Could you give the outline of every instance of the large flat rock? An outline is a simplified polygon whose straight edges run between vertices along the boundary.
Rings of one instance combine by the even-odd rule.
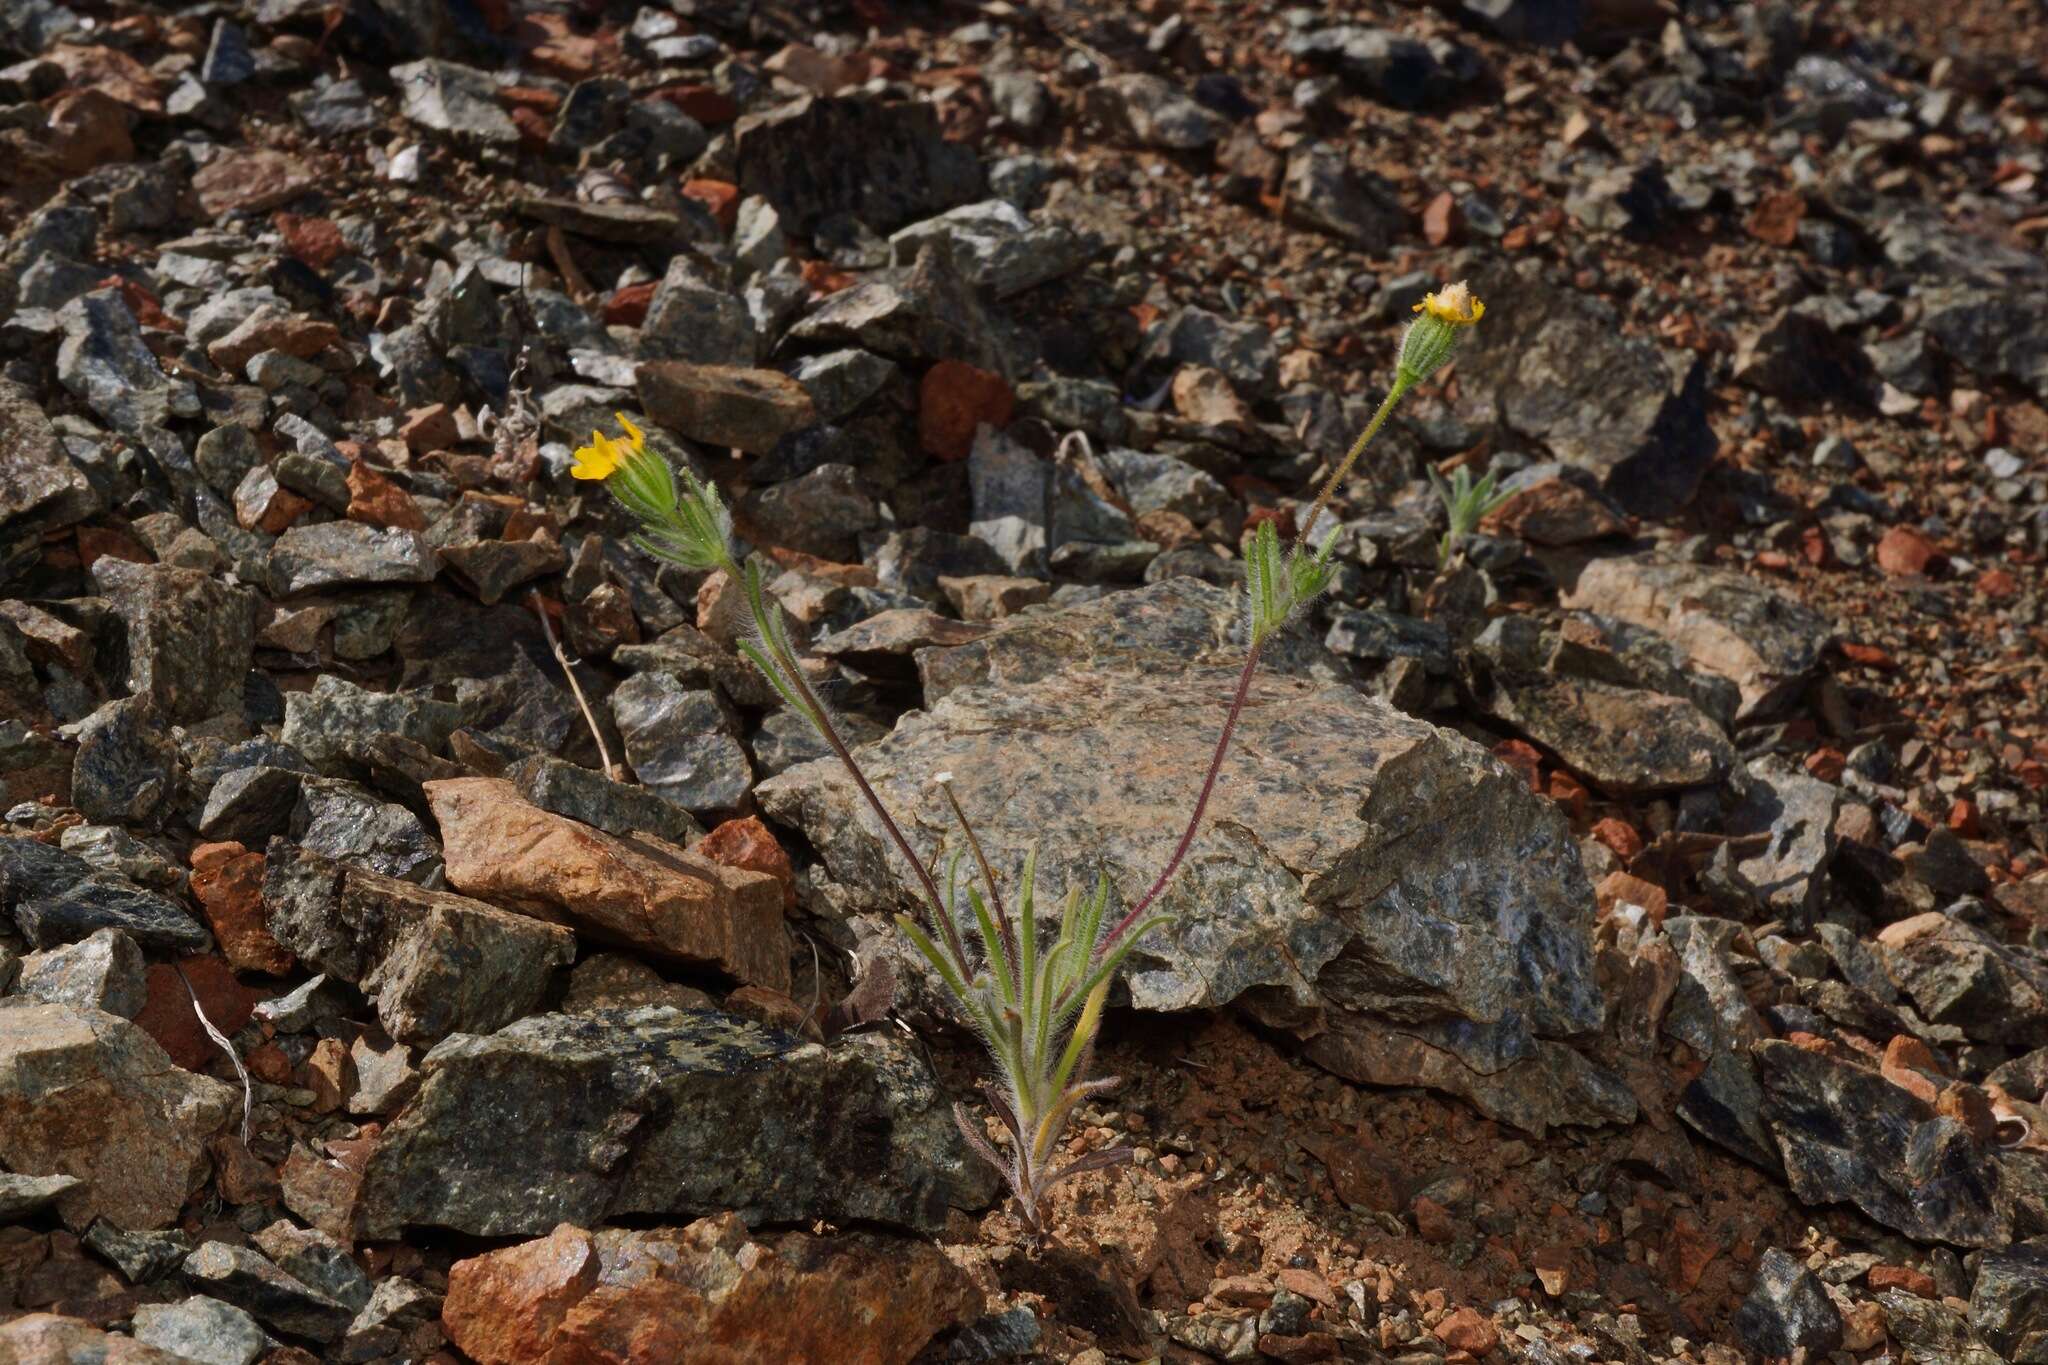
[[[1218,1007],[1252,991],[1276,1008],[1340,1005],[1415,1019],[1463,1020],[1491,1026],[1488,1046],[1595,1029],[1604,1009],[1591,974],[1588,937],[1594,902],[1563,817],[1474,744],[1346,687],[1293,678],[1260,677],[1193,851],[1159,905],[1177,918],[1139,948],[1127,977],[1133,1005],[1158,1011]],[[950,770],[956,794],[1000,868],[1014,871],[1030,845],[1038,845],[1041,905],[1106,873],[1118,907],[1132,904],[1165,864],[1187,817],[1234,687],[1235,669],[1194,665],[1147,675],[1077,667],[1031,679],[960,687],[859,753],[868,775],[923,857],[936,856],[952,825],[931,775]],[[837,764],[820,760],[785,772],[756,789],[767,812],[804,832],[855,910],[911,909],[913,878]]]

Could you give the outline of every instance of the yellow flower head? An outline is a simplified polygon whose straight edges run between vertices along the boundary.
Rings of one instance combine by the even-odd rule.
[[[1432,316],[1454,326],[1464,326],[1476,324],[1484,314],[1484,303],[1473,295],[1464,281],[1445,286],[1440,292],[1431,292],[1411,310],[1418,313],[1426,311]]]
[[[613,474],[622,462],[625,454],[619,443],[597,431],[593,431],[591,444],[577,449],[574,453],[575,462],[570,471],[573,477],[580,480],[606,480]]]
[[[615,413],[615,417],[628,435],[622,439],[609,437],[599,431],[593,431],[591,444],[575,451],[575,462],[570,472],[574,478],[586,480],[606,480],[623,464],[645,452],[645,434],[622,413]]]

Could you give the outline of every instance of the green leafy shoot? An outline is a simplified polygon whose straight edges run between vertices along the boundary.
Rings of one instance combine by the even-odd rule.
[[[996,1064],[997,1077],[984,1091],[1006,1134],[1005,1150],[998,1150],[964,1106],[955,1105],[955,1119],[969,1146],[1004,1175],[1028,1230],[1043,1233],[1043,1200],[1052,1187],[1072,1175],[1121,1163],[1132,1155],[1127,1148],[1100,1149],[1061,1164],[1057,1161],[1062,1133],[1079,1102],[1118,1083],[1114,1077],[1089,1078],[1088,1067],[1110,985],[1131,949],[1167,916],[1149,916],[1112,943],[1103,929],[1111,887],[1102,877],[1089,894],[1071,888],[1062,901],[1057,935],[1048,946],[1036,903],[1037,854],[1034,849],[1021,867],[1015,918],[981,885],[959,885],[960,854],[956,851],[947,871],[946,900],[963,948],[957,957],[906,914],[897,925],[937,974],[986,1045]]]
[[[1428,470],[1431,481],[1448,514],[1449,527],[1439,544],[1439,568],[1447,568],[1462,541],[1475,530],[1482,520],[1514,497],[1514,492],[1496,492],[1497,473],[1491,470],[1475,484],[1468,468],[1460,465],[1448,481],[1432,467]]]

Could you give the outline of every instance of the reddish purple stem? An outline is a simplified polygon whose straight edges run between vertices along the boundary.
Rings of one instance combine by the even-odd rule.
[[[1096,955],[1098,959],[1139,919],[1171,881],[1192,845],[1213,792],[1246,701],[1250,684],[1258,666],[1261,647],[1255,643],[1249,651],[1202,787],[1187,826],[1168,864],[1150,888],[1125,916],[1101,939]]]

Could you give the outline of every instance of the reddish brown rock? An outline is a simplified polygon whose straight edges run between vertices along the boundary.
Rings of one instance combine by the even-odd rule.
[[[0,1165],[26,1175],[70,1174],[83,1182],[57,1197],[58,1212],[74,1227],[104,1216],[125,1229],[148,1230],[169,1226],[208,1171],[206,1145],[240,1107],[240,1093],[211,1078],[180,1070],[142,1028],[104,1012],[52,1004],[25,1004],[0,1014]]]
[[[347,1245],[356,1241],[363,1160],[367,1160],[367,1149],[353,1161],[332,1155],[319,1155],[300,1144],[294,1145],[277,1177],[284,1206],[313,1227]],[[355,1144],[366,1149],[370,1144]]]
[[[425,791],[442,833],[448,882],[463,893],[573,926],[594,939],[640,949],[667,959],[713,966],[745,982],[787,991],[791,983],[783,917],[783,889],[773,876],[722,865],[647,835],[615,837],[525,803],[510,782],[484,777],[427,782]]]
[[[237,211],[260,212],[280,206],[313,188],[318,182],[318,172],[310,162],[284,152],[261,148],[242,147],[225,149],[193,174],[192,183],[203,211],[215,219]]]
[[[1929,566],[1939,555],[1938,549],[1924,533],[1911,526],[1899,525],[1890,528],[1880,540],[1876,550],[1876,562],[1885,573],[1895,576],[1913,576],[1925,574]]]
[[[1518,491],[1484,523],[1488,530],[1503,531],[1536,544],[1555,547],[1574,545],[1628,533],[1628,524],[1602,497],[1560,472]]]
[[[50,105],[48,145],[58,164],[69,174],[79,174],[102,164],[135,160],[136,152],[130,133],[131,114],[121,103],[99,89],[85,89],[60,96]]]
[[[409,493],[387,476],[358,458],[352,462],[347,481],[350,494],[347,516],[351,520],[377,526],[419,531],[426,529],[426,518]]]
[[[280,212],[271,220],[285,240],[286,248],[294,257],[315,270],[325,270],[349,250],[338,226],[330,219],[322,217],[308,217]]]
[[[460,439],[460,429],[452,409],[446,403],[435,403],[409,410],[398,434],[410,452],[421,453],[450,447]]]
[[[1008,424],[1014,411],[1014,393],[1003,376],[957,360],[941,360],[927,370],[921,383],[918,420],[920,447],[929,455],[948,462],[967,458],[978,425],[985,423],[1000,429]]]
[[[1173,375],[1171,396],[1176,412],[1189,421],[1209,426],[1248,427],[1252,421],[1251,412],[1226,375],[1216,369],[1194,365],[1184,365]]]
[[[772,876],[783,888],[785,909],[793,909],[796,902],[794,869],[789,856],[763,822],[756,815],[725,821],[691,847],[693,852],[720,864]]]
[[[1453,244],[1463,233],[1463,216],[1455,196],[1451,191],[1446,190],[1437,194],[1425,209],[1421,220],[1425,238],[1433,247]]]
[[[1940,1295],[1936,1282],[1930,1275],[1906,1266],[1881,1264],[1871,1268],[1866,1277],[1869,1288],[1874,1292],[1896,1289],[1927,1299],[1938,1299]]]
[[[706,179],[685,180],[682,189],[683,196],[696,201],[704,206],[723,230],[730,233],[735,226],[741,193],[737,186],[725,181]]]
[[[458,1263],[451,1268],[442,1321],[451,1342],[480,1365],[527,1365],[572,1361],[587,1365],[689,1360],[707,1365],[749,1365],[753,1362],[830,1361],[837,1365],[903,1365],[937,1335],[977,1311],[982,1299],[967,1275],[930,1244],[862,1234],[825,1238],[790,1232],[754,1242],[737,1216],[726,1214],[678,1229],[582,1231],[565,1223],[548,1237]]]
[[[271,935],[260,893],[265,870],[265,856],[232,842],[197,845],[191,852],[191,888],[228,963],[234,970],[280,975],[290,972],[297,959]]]
[[[1449,1210],[1426,1196],[1417,1196],[1413,1202],[1411,1209],[1419,1235],[1427,1242],[1440,1245],[1454,1241],[1456,1236],[1456,1223]]]
[[[96,1365],[188,1365],[188,1358],[108,1332],[82,1319],[39,1311],[0,1325],[0,1361],[18,1362],[22,1365],[71,1365],[88,1361]]]
[[[1450,1314],[1433,1329],[1433,1333],[1449,1350],[1466,1352],[1474,1356],[1482,1356],[1499,1343],[1499,1332],[1492,1322],[1471,1307],[1460,1307]]]
[[[1780,248],[1792,246],[1798,239],[1798,230],[1805,213],[1805,200],[1799,191],[1784,191],[1763,196],[1757,203],[1745,225],[1747,232],[1758,240]]]
[[[146,970],[146,1002],[134,1022],[155,1040],[179,1066],[192,1070],[201,1070],[223,1055],[207,1035],[194,1012],[193,993],[210,1021],[225,1035],[231,1036],[247,1023],[256,1004],[274,994],[274,990],[245,986],[235,977],[228,963],[217,954],[183,958],[177,963],[152,963]]]
[[[340,340],[339,330],[332,323],[284,314],[272,308],[257,310],[223,337],[207,346],[207,355],[217,366],[239,377],[248,360],[266,350],[278,350],[301,359],[310,359]]]
[[[638,328],[644,324],[658,281],[644,281],[639,283],[622,286],[607,298],[602,306],[602,317],[607,324]]]
[[[568,1312],[596,1287],[601,1269],[596,1247],[588,1233],[565,1222],[548,1236],[456,1263],[450,1268],[442,1321],[451,1341],[480,1365],[513,1365],[550,1360],[551,1347]]]

